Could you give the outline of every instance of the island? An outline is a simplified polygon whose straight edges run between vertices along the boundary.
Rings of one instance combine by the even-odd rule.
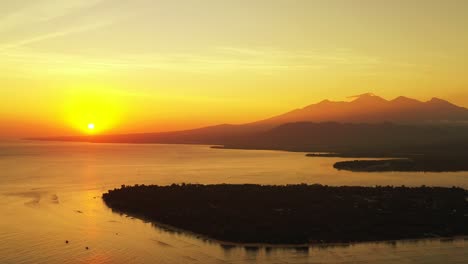
[[[418,167],[416,163],[412,160],[408,159],[386,159],[382,160],[360,160],[346,161],[338,162],[333,165],[334,168],[340,170],[345,170],[357,172],[373,172],[396,171],[401,171],[405,172],[416,171],[422,171],[422,168]]]
[[[354,160],[337,162],[332,166],[338,170],[344,170],[356,172],[387,172],[391,171],[396,172],[456,172],[468,170],[468,164],[464,158],[442,156],[436,157],[429,157],[422,156],[414,158],[401,158],[391,159],[369,160]]]
[[[468,234],[468,191],[461,188],[387,186],[365,187],[309,185],[303,184],[279,186],[245,184],[239,185],[225,184],[211,185],[189,184],[173,184],[169,186],[148,185],[121,186],[121,188],[110,190],[102,196],[104,201],[113,211],[152,221],[156,223],[197,234],[213,240],[233,243],[298,244],[331,243],[342,243],[366,241],[375,241],[437,237],[449,237]]]

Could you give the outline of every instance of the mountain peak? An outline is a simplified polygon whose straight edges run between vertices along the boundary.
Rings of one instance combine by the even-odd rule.
[[[432,97],[434,98],[430,98],[432,99],[427,102],[431,103],[446,103],[451,104],[447,101],[436,97]]]
[[[324,100],[323,100],[318,103],[319,105],[322,104],[328,104],[333,102],[327,99],[326,99]]]
[[[421,101],[411,98],[409,98],[404,96],[400,96],[396,98],[390,101],[394,103],[407,104],[420,104],[421,102]]]
[[[389,102],[383,98],[376,95],[372,93],[366,93],[362,94],[348,97],[354,99],[352,102],[361,103],[376,103]]]
[[[393,101],[405,101],[410,100],[412,101],[416,99],[409,98],[404,96],[398,96],[398,97],[392,100]]]
[[[459,107],[445,100],[435,97],[432,98],[432,99],[426,102],[427,104],[435,106],[444,107],[457,107],[457,108]]]

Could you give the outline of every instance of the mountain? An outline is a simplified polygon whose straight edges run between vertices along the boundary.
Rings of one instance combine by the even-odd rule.
[[[306,141],[306,137],[315,137],[322,142],[327,142],[327,136],[336,133],[335,129],[344,129],[339,126],[332,126],[330,122],[346,124],[377,124],[392,123],[402,125],[439,125],[468,123],[468,109],[460,107],[443,100],[434,98],[427,102],[423,102],[401,96],[390,101],[369,93],[353,97],[351,102],[334,102],[327,100],[271,118],[246,124],[236,125],[226,124],[189,130],[172,132],[85,136],[40,138],[30,138],[36,140],[77,141],[125,143],[153,143],[229,145],[233,147],[243,145],[250,141],[258,142],[257,147],[262,142],[265,147],[280,149],[290,148],[299,149],[302,143],[303,148],[309,148],[313,142]],[[303,137],[297,137],[298,141],[291,145],[284,140],[282,146],[274,147],[275,136],[267,133],[274,133],[286,127],[291,128],[281,134],[285,137],[294,137],[295,133],[302,133]],[[373,131],[369,126],[361,126],[351,131],[355,133],[367,134],[366,130]],[[309,126],[299,126],[285,125],[297,123],[320,123],[313,129]],[[314,129],[324,132],[320,137],[316,135]],[[352,141],[357,141],[348,137],[344,137]],[[333,142],[340,141],[337,137]],[[280,141],[276,141],[280,146]]]
[[[389,101],[370,93],[355,96],[351,102],[334,102],[327,100],[277,116],[254,123],[266,125],[271,124],[277,125],[296,122],[331,122],[329,121],[344,123],[378,123],[387,122],[405,124],[439,123],[454,122],[468,122],[468,109],[460,107],[438,98],[434,98],[427,102],[423,102],[413,99],[401,96],[395,99]]]

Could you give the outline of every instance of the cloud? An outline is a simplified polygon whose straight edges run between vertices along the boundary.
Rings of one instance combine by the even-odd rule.
[[[46,40],[50,39],[69,35],[77,33],[84,32],[97,29],[111,25],[115,22],[113,21],[101,21],[103,22],[94,23],[92,24],[69,28],[65,30],[49,32],[41,35],[37,35],[32,37],[20,40],[12,43],[8,43],[0,46],[0,52],[3,51],[14,48],[17,48],[26,45]]]
[[[199,51],[193,50],[184,53],[164,52],[138,52],[129,50],[128,52],[117,52],[109,50],[91,54],[82,53],[78,54],[37,51],[27,46],[27,44],[47,39],[106,26],[113,22],[104,22],[92,25],[83,26],[28,39],[10,46],[6,49],[0,48],[3,60],[0,64],[7,64],[19,66],[23,72],[43,74],[78,75],[97,73],[106,73],[155,72],[168,71],[173,72],[203,74],[217,74],[241,71],[256,74],[264,74],[268,75],[283,72],[332,72],[337,69],[358,74],[378,74],[389,71],[406,72],[412,68],[420,68],[424,65],[406,63],[402,61],[385,59],[355,52],[351,50],[299,50],[293,51],[268,47],[251,48],[221,47],[216,47],[210,50]]]
[[[68,0],[64,1],[42,0],[36,0],[32,1],[27,1],[27,3],[22,3],[21,8],[9,8],[12,9],[9,13],[3,14],[0,19],[0,33],[7,31],[14,30],[20,27],[26,26],[30,27],[33,26],[37,26],[37,23],[43,23],[60,17],[65,16],[77,11],[77,10],[89,8],[103,2],[103,0]],[[10,5],[14,5],[7,3],[1,3],[0,5],[6,9]]]
[[[23,7],[12,12],[0,19],[0,32],[25,26],[29,29],[6,37],[0,43],[0,53],[2,57],[0,67],[17,69],[21,72],[47,74],[71,74],[75,75],[111,71],[148,70],[187,72],[205,74],[239,71],[246,71],[258,74],[271,74],[282,71],[316,71],[339,67],[362,71],[387,63],[377,57],[361,54],[348,50],[291,50],[268,47],[261,47],[251,48],[231,46],[214,47],[210,50],[199,50],[187,46],[186,53],[166,52],[158,52],[156,47],[152,51],[139,52],[130,48],[123,51],[113,43],[94,48],[94,54],[86,54],[86,50],[80,51],[81,55],[70,52],[59,53],[49,49],[54,45],[47,45],[49,40],[95,30],[102,32],[104,28],[117,23],[127,15],[120,6],[110,12],[106,11],[110,4],[117,5],[110,0],[70,0],[64,1],[42,0],[30,1]],[[130,38],[124,47],[138,47],[138,41],[145,41],[142,35],[143,40],[137,38]],[[104,4],[92,12],[87,10],[101,4]],[[41,43],[39,46],[29,44]],[[125,26],[134,25],[130,23]]]
[[[341,52],[322,52],[314,51],[292,52],[283,50],[265,49],[251,49],[217,48],[210,52],[202,54],[186,53],[134,53],[95,55],[90,56],[54,53],[43,53],[32,50],[21,48],[22,44],[29,43],[51,37],[70,33],[65,32],[40,37],[19,43],[3,55],[5,60],[18,63],[24,62],[30,64],[41,64],[46,67],[49,73],[58,74],[78,74],[107,71],[148,70],[155,70],[200,73],[207,74],[234,71],[251,71],[257,73],[268,73],[280,71],[319,70],[334,67],[356,65],[363,67],[371,67],[381,62],[378,59]],[[33,67],[38,70],[45,67]]]

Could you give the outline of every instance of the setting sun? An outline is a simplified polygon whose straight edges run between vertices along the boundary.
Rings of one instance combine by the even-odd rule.
[[[101,92],[91,89],[83,89],[80,90],[76,89],[71,89],[67,92],[67,96],[65,100],[63,100],[63,122],[69,126],[75,133],[84,134],[101,134],[115,128],[126,115],[124,110],[127,106],[119,97],[107,96]]]

